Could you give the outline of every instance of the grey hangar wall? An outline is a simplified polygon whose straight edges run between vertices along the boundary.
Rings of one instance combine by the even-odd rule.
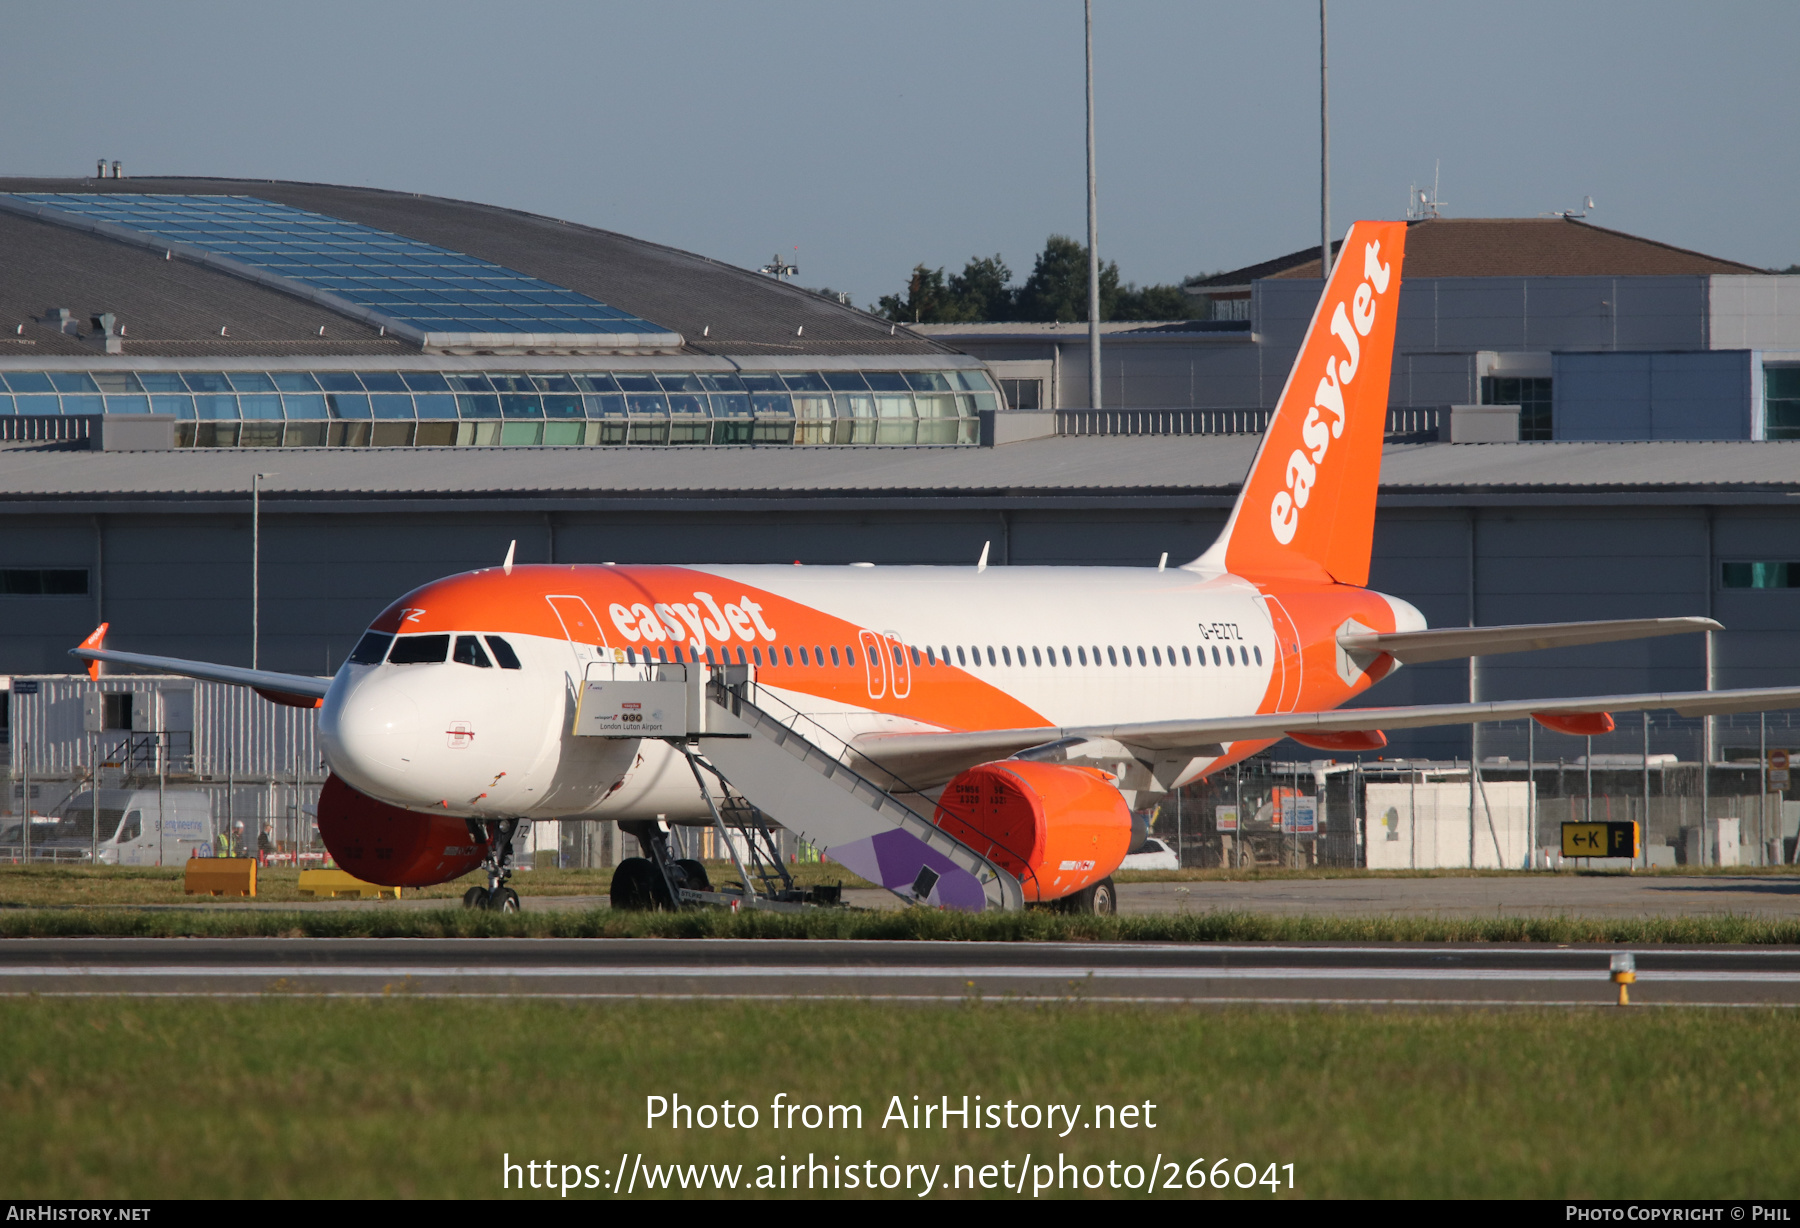
[[[996,565],[1154,565],[1162,550],[1180,562],[1202,551],[1225,521],[1224,500],[1119,499],[1079,501],[983,499],[936,507],[878,506],[754,507],[722,498],[716,507],[591,509],[482,507],[476,500],[441,509],[319,511],[265,502],[262,523],[261,661],[268,668],[313,674],[336,669],[372,616],[415,584],[497,562],[515,539],[521,562],[847,563],[972,565],[986,541]],[[1800,684],[1800,589],[1721,589],[1722,561],[1783,558],[1800,538],[1800,507],[1687,503],[1622,502],[1593,506],[1414,505],[1417,496],[1388,502],[1378,517],[1371,585],[1417,604],[1434,626],[1710,613],[1728,627],[1710,645],[1693,636],[1486,659],[1473,670],[1476,697],[1487,699],[1648,690],[1696,690],[1714,687]],[[87,568],[91,578],[86,596],[0,595],[0,674],[73,672],[67,651],[102,619],[112,624],[111,646],[246,665],[250,656],[251,531],[246,510],[9,515],[0,520],[0,568]],[[1364,699],[1370,705],[1460,701],[1470,695],[1472,668],[1461,661],[1403,668]],[[1466,756],[1466,730],[1394,733],[1391,755]]]

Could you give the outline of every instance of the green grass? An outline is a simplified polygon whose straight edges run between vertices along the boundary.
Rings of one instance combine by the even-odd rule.
[[[1242,911],[1083,918],[1035,910],[1014,914],[972,914],[924,909],[885,911],[824,910],[802,914],[740,913],[698,909],[672,913],[627,913],[608,910],[529,912],[507,916],[456,908],[425,910],[368,909],[311,911],[36,909],[0,910],[0,938],[104,936],[175,937],[561,937],[1123,942],[1389,942],[1800,945],[1800,920],[1720,915],[1630,919],[1582,917],[1477,918],[1276,916]]]
[[[19,999],[0,1001],[0,1033],[8,1038],[0,1092],[8,1142],[0,1151],[0,1183],[13,1198],[360,1197],[501,1197],[501,1156],[612,1168],[624,1152],[650,1161],[759,1164],[784,1156],[954,1166],[1066,1155],[1074,1163],[1241,1160],[1295,1164],[1297,1197],[1782,1198],[1800,1196],[1800,1075],[1786,1058],[1800,1042],[1800,1016],[1775,1011],[1596,1011],[1178,1010],[1071,1004],[897,1008],[874,1004],[576,1003],[395,999],[325,1000],[295,996],[245,1000]],[[1157,1129],[918,1131],[880,1128],[889,1097],[964,1095],[1037,1104],[1154,1103]],[[645,1096],[677,1093],[688,1101],[763,1105],[759,1129],[702,1131],[645,1130]],[[861,1104],[863,1129],[773,1131],[766,1108],[778,1090],[803,1103]]]
[[[231,904],[229,900],[185,895],[183,867],[96,867],[45,864],[41,865],[0,865],[0,907],[106,907],[208,903],[215,906]],[[545,867],[519,873],[514,881],[523,894],[558,897],[609,894],[612,869],[566,869]],[[299,871],[289,866],[259,869],[257,899],[266,902],[303,902],[298,890]],[[871,885],[834,863],[793,864],[789,871],[800,885],[841,883],[847,887],[866,887]],[[478,870],[457,880],[429,887],[404,889],[404,898],[459,900],[468,886],[485,883],[485,875]],[[735,870],[729,861],[706,861],[713,882],[735,881]]]

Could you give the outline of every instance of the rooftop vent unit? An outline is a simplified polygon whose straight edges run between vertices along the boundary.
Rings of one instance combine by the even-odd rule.
[[[90,340],[107,354],[123,354],[123,328],[118,324],[117,317],[112,313],[106,312],[90,316],[92,332]]]

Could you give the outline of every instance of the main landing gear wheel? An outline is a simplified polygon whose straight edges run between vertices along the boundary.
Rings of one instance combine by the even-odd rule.
[[[682,885],[688,890],[705,891],[712,890],[708,874],[703,864],[696,859],[679,859],[673,864],[681,870],[685,880]]]
[[[670,906],[672,902],[667,899],[667,890],[654,864],[647,858],[634,857],[621,860],[615,870],[610,889],[611,908],[626,911],[649,911]]]
[[[1117,909],[1116,885],[1110,876],[1060,901],[1061,912],[1079,915],[1116,915]]]
[[[486,909],[488,902],[488,893],[486,889],[476,886],[472,886],[465,893],[462,901],[464,909]]]

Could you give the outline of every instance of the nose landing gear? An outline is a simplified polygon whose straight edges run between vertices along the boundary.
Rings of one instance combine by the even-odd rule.
[[[520,896],[507,884],[515,868],[514,849],[515,838],[522,834],[523,822],[517,818],[486,823],[485,839],[488,850],[483,866],[487,874],[488,887],[469,887],[463,898],[463,907],[516,914],[520,909]],[[476,824],[471,820],[471,835],[475,834]]]

